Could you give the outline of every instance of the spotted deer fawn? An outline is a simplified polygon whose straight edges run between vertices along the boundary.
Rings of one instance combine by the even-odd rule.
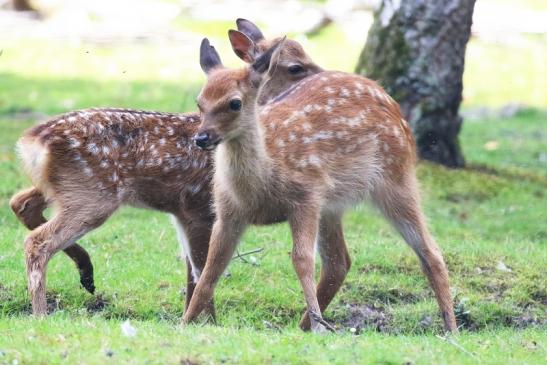
[[[200,63],[208,78],[198,97],[198,105],[201,112],[201,125],[195,138],[196,144],[207,151],[216,147],[214,158],[213,194],[216,215],[206,264],[183,319],[184,323],[194,320],[213,296],[215,284],[226,267],[241,236],[248,224],[267,224],[288,220],[293,238],[292,261],[302,287],[307,307],[301,326],[317,332],[325,331],[325,323],[321,315],[341,285],[350,267],[350,259],[343,235],[341,217],[347,208],[368,198],[376,205],[416,253],[435,293],[447,330],[457,331],[449,288],[448,273],[440,251],[427,229],[421,208],[415,172],[416,153],[412,134],[395,101],[376,83],[360,76],[338,72],[324,72],[308,77],[259,110],[255,105],[262,93],[274,87],[277,74],[283,67],[280,58],[285,40],[281,41],[258,57],[249,68],[235,70],[223,68],[217,53],[204,38],[200,51]],[[314,247],[317,242],[322,263],[321,277],[316,289],[314,278]]]
[[[17,193],[9,202],[17,217],[32,231],[25,241],[25,251],[29,288],[34,314],[46,314],[45,272],[48,261],[57,251],[62,250],[75,262],[80,272],[80,282],[89,292],[94,293],[93,270],[89,254],[75,241],[91,230],[103,224],[120,205],[131,205],[171,213],[188,266],[186,300],[188,306],[197,279],[205,264],[213,215],[210,205],[210,183],[212,171],[210,154],[195,147],[191,138],[196,133],[199,122],[199,114],[178,114],[116,109],[92,109],[68,113],[36,126],[25,132],[17,145],[24,166],[35,187]],[[264,100],[269,100],[304,78],[322,70],[313,63],[296,42],[287,41],[288,51],[282,58],[290,67],[280,74],[283,78],[270,95],[264,95]],[[254,24],[244,19],[237,19],[238,30],[230,33],[234,51],[245,50],[241,57],[249,63],[271,45]],[[42,211],[49,205],[56,205],[56,215],[47,223]],[[206,311],[214,317],[214,307],[211,301]]]

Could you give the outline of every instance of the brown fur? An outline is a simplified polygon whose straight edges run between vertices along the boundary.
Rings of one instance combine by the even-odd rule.
[[[438,300],[447,330],[457,331],[448,281],[448,273],[437,245],[428,233],[421,210],[414,165],[416,160],[415,147],[410,129],[403,119],[398,104],[373,81],[354,75],[337,72],[324,72],[307,78],[295,86],[276,102],[268,104],[258,112],[255,107],[258,96],[255,84],[260,79],[261,90],[277,78],[279,54],[276,50],[267,75],[257,75],[251,67],[244,72],[240,70],[217,69],[210,73],[198,100],[202,108],[203,117],[199,133],[215,134],[222,142],[215,153],[214,198],[216,215],[207,262],[184,318],[184,322],[193,321],[212,296],[217,281],[227,264],[246,226],[288,220],[293,236],[292,260],[303,289],[308,311],[301,324],[304,329],[310,325],[313,331],[321,331],[325,329],[318,319],[340,286],[350,266],[350,260],[343,238],[340,217],[348,207],[368,198],[374,202],[417,254]],[[314,282],[314,245],[318,235],[323,268],[320,282],[316,290]],[[243,101],[241,112],[231,112],[217,107],[218,103],[235,97]]]

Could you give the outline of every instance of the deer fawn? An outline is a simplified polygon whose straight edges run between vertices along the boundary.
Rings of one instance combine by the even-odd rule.
[[[277,73],[284,69],[280,57],[285,41],[281,41],[258,57],[249,68],[234,70],[223,68],[217,53],[204,38],[200,51],[200,63],[208,78],[198,97],[198,105],[201,112],[201,125],[195,137],[196,144],[207,151],[216,148],[214,159],[213,193],[216,219],[213,227],[207,261],[182,322],[193,321],[213,296],[214,288],[231,257],[240,237],[249,224],[267,224],[288,220],[293,236],[292,260],[303,290],[308,310],[300,324],[304,328],[310,325],[314,332],[325,331],[325,323],[321,315],[341,285],[350,267],[350,259],[343,236],[341,217],[347,208],[368,198],[378,207],[416,253],[435,293],[447,330],[457,331],[448,281],[448,273],[440,251],[427,229],[421,208],[415,172],[416,153],[412,134],[395,101],[376,83],[360,76],[338,72],[324,72],[308,77],[258,111],[256,105],[260,94],[274,88]],[[319,283],[316,290],[314,276],[314,247],[316,240],[323,265]]]
[[[210,205],[211,158],[208,153],[194,147],[191,137],[195,134],[199,123],[199,114],[177,114],[118,109],[91,109],[64,114],[25,132],[17,145],[25,168],[35,187],[17,193],[10,201],[12,209],[25,226],[33,231],[26,239],[25,250],[30,293],[34,314],[46,314],[45,273],[48,260],[61,249],[78,265],[82,285],[90,292],[94,293],[93,268],[88,253],[74,241],[100,225],[121,205],[131,205],[163,211],[172,215],[188,266],[186,301],[188,305],[198,277],[205,264],[213,215]],[[321,70],[306,55],[296,42],[287,42],[290,51],[283,59],[293,67],[286,70],[283,83],[276,86],[275,94],[263,95],[267,101],[302,79]],[[238,30],[230,33],[236,53],[240,47],[246,51],[241,57],[249,62],[266,49],[270,44],[254,24],[244,19],[237,19]],[[42,213],[50,203],[58,207],[55,217],[48,223]],[[206,309],[214,318],[214,307],[211,301]]]

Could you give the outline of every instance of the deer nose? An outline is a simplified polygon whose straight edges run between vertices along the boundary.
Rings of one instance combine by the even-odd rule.
[[[210,138],[209,134],[206,132],[202,132],[204,133],[199,133],[194,136],[193,139],[195,144],[199,147],[203,149],[206,148]]]

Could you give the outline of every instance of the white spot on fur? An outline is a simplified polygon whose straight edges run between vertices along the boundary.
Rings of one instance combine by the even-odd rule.
[[[93,172],[91,168],[87,167],[86,166],[83,170],[85,175],[89,177],[93,176]]]
[[[305,112],[303,111],[294,111],[289,118],[288,118],[283,122],[284,126],[287,126],[291,123],[297,120],[298,120],[305,115]]]
[[[332,138],[332,131],[320,131],[311,136],[315,140],[326,140]]]
[[[344,130],[340,131],[335,132],[336,137],[340,139],[342,139],[348,135],[349,133],[348,131]]]
[[[86,148],[91,154],[96,155],[99,153],[99,149],[97,145],[94,143],[89,143]]]
[[[109,166],[109,162],[105,160],[102,160],[100,163],[100,167],[103,168],[107,168]]]
[[[309,156],[308,159],[309,164],[312,166],[320,167],[321,165],[321,161],[317,156],[312,154],[312,155]]]
[[[80,141],[75,138],[69,138],[68,140],[70,147],[74,148],[79,147],[81,143],[80,142]]]
[[[110,149],[109,147],[105,145],[106,146],[102,146],[102,150],[103,154],[108,154],[110,153]]]

